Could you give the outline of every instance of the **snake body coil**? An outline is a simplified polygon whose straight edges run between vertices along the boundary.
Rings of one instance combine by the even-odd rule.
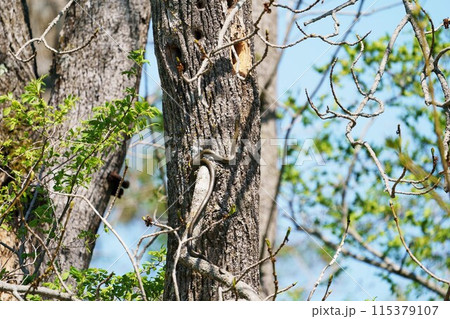
[[[199,155],[200,159],[200,165],[205,165],[207,168],[210,175],[210,180],[207,191],[199,207],[195,213],[192,219],[189,223],[187,227],[187,233],[188,239],[192,238],[194,226],[195,226],[202,212],[205,208],[209,200],[213,190],[216,176],[215,168],[212,161],[224,164],[230,164],[235,158],[236,154],[236,142],[239,132],[239,123],[240,122],[236,121],[235,129],[235,133],[233,139],[231,150],[231,155],[228,157],[222,156],[216,153],[212,150],[208,149],[201,151]],[[205,256],[199,253],[192,249],[192,240],[189,240],[187,244],[188,251],[192,256],[201,258],[207,260]]]

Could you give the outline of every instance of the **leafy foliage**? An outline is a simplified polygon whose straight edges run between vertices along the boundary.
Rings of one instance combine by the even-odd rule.
[[[136,273],[130,272],[120,276],[113,273],[109,273],[103,269],[91,268],[84,270],[78,270],[72,267],[70,271],[66,276],[75,280],[76,284],[77,297],[83,300],[101,300],[105,301],[120,300],[125,300],[129,301],[136,300],[142,300],[142,295],[138,288],[138,283]],[[145,292],[149,300],[160,300],[164,286],[164,264],[166,251],[163,247],[160,251],[150,251],[151,260],[143,263],[141,271]]]
[[[70,193],[77,186],[85,186],[90,182],[91,174],[103,165],[102,154],[113,151],[117,146],[122,144],[123,140],[139,132],[148,126],[148,119],[159,113],[158,109],[149,105],[146,101],[138,96],[135,88],[127,88],[123,99],[114,100],[93,108],[93,115],[87,120],[83,121],[79,126],[68,128],[66,135],[55,139],[52,132],[60,130],[70,110],[76,102],[76,97],[70,96],[65,99],[63,104],[56,107],[48,105],[42,97],[45,87],[43,77],[33,81],[27,86],[21,100],[16,100],[11,94],[0,96],[0,103],[8,103],[2,112],[7,136],[1,143],[0,165],[7,170],[12,181],[3,187],[0,192],[0,200],[4,203],[0,209],[0,214],[10,209],[16,195],[21,193],[21,187],[24,180],[33,173],[37,176],[40,170],[46,168],[52,168],[48,175],[44,177],[44,181],[51,179],[54,183],[53,191]],[[147,61],[141,58],[142,51],[136,51],[129,56],[141,65]],[[137,75],[136,66],[126,72],[128,76]],[[32,192],[28,190],[23,197],[25,202]]]
[[[69,214],[72,206],[68,204],[62,211],[54,212],[49,197],[52,192],[71,194],[79,187],[87,187],[94,172],[104,166],[103,155],[114,151],[123,144],[125,140],[150,126],[150,119],[158,115],[160,111],[138,95],[136,87],[126,87],[123,98],[105,102],[103,105],[93,107],[91,117],[70,128],[67,120],[77,101],[77,97],[69,96],[58,106],[49,105],[43,97],[45,90],[44,77],[32,81],[24,88],[24,92],[20,98],[16,98],[11,93],[0,96],[3,111],[0,132],[0,226],[9,231],[17,231],[17,236],[23,241],[32,236],[27,230],[46,235],[51,239],[61,242],[65,227],[57,217]],[[139,300],[143,298],[138,289],[136,273],[129,273],[119,276],[100,269],[78,270],[73,268],[63,278],[76,283],[77,297],[87,300]],[[153,299],[158,299],[163,288],[165,249],[149,253],[152,259],[142,265],[143,281],[147,296]],[[148,62],[144,57],[144,50],[130,52],[129,58],[135,62],[134,66],[123,74],[129,77],[137,77],[143,64]],[[35,274],[39,268],[39,263],[25,273],[25,283],[30,283],[37,278]],[[83,230],[79,235],[87,244],[96,240],[97,235]],[[53,283],[43,283],[53,289],[63,289],[56,278]],[[21,255],[22,259],[35,258],[34,254],[24,251]],[[1,271],[0,279],[7,278],[9,272]],[[28,295],[29,300],[38,300],[40,296]],[[46,279],[41,276],[39,280]]]

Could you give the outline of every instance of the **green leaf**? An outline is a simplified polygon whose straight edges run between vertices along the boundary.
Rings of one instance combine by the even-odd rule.
[[[10,114],[11,110],[11,107],[7,107],[3,109],[3,116],[6,117]],[[0,102],[2,102],[1,100]]]

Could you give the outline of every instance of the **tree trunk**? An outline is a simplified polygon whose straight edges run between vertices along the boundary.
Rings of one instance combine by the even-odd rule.
[[[14,96],[19,97],[26,83],[27,83],[36,76],[36,66],[33,60],[27,63],[20,62],[11,55],[10,50],[17,52],[22,45],[31,37],[31,32],[28,19],[26,2],[18,0],[0,0],[0,28],[2,32],[0,36],[0,95],[12,92]],[[0,244],[0,270],[5,269],[8,273],[18,268],[19,263],[18,256],[4,246]],[[19,244],[19,240],[16,235],[17,231],[14,224],[13,229],[9,232],[0,227],[0,242],[10,247],[17,247]],[[9,133],[5,131],[2,123],[3,105],[0,105],[0,144],[4,141]],[[2,170],[0,170],[0,187],[8,183],[8,179],[7,174]],[[28,46],[23,52],[22,58],[32,56],[32,47]],[[9,295],[0,293],[0,299],[4,300],[11,299]],[[11,278],[14,281],[21,278],[14,272],[8,280]],[[1,168],[6,170],[8,168]]]
[[[15,0],[0,0],[0,4],[2,8],[0,11],[0,27],[2,31],[0,38],[0,94],[5,94],[11,91],[16,97],[23,93],[23,86],[36,76],[36,67],[34,59],[27,63],[20,62],[11,55],[10,50],[17,52],[22,45],[31,38],[31,30],[29,26],[28,15],[28,10],[25,1]],[[28,46],[20,57],[24,58],[32,56],[32,47]]]
[[[169,225],[173,227],[181,226],[180,237],[185,230],[186,222],[191,220],[189,215],[197,167],[192,165],[194,149],[200,139],[218,142],[211,147],[218,155],[231,156],[230,140],[238,133],[235,164],[215,163],[216,181],[210,198],[198,221],[196,229],[206,230],[204,234],[193,243],[193,249],[206,257],[209,262],[237,275],[245,268],[258,260],[259,163],[254,157],[260,137],[260,127],[258,90],[254,72],[243,80],[239,79],[235,73],[230,48],[224,49],[212,57],[212,65],[199,81],[189,83],[182,78],[182,74],[190,79],[195,76],[205,58],[203,53],[210,52],[218,44],[218,35],[224,24],[225,19],[237,1],[167,1],[151,0],[155,50],[163,92],[163,108],[166,142],[169,212]],[[187,264],[181,262],[175,271],[181,300],[218,300],[218,283],[191,270]],[[173,280],[171,276],[174,266],[174,258],[178,245],[177,237],[170,235],[168,241],[168,251],[164,300],[176,300]],[[233,19],[230,28],[243,35],[248,34],[252,28],[251,5],[246,3]],[[257,291],[259,284],[259,269],[251,269],[243,280]],[[241,66],[246,58],[253,62],[253,44],[248,41],[234,45],[237,51],[248,49],[247,56],[241,56]],[[233,39],[236,35],[228,30],[225,39]],[[232,298],[231,294],[226,294],[225,299]]]
[[[275,204],[279,174],[278,163],[278,147],[276,141],[277,136],[276,119],[276,106],[275,104],[277,96],[277,80],[276,73],[272,74],[273,68],[277,64],[279,52],[273,48],[269,48],[266,58],[261,63],[258,68],[258,81],[260,93],[261,113],[261,159],[262,157],[261,168],[260,207],[260,257],[265,258],[268,254],[267,247],[264,242],[267,238],[273,246],[276,239],[277,213],[277,207]],[[265,34],[268,29],[270,40],[274,43],[278,35],[278,29],[277,25],[278,21],[276,8],[271,8],[272,13],[264,15],[259,24],[261,34]],[[266,295],[273,294],[275,289],[272,272],[272,264],[268,261],[260,265],[261,285],[261,290]],[[264,8],[264,4],[268,0],[253,0],[253,19],[256,20]],[[262,58],[267,46],[258,38],[255,42],[255,47],[256,57]]]
[[[56,80],[53,92],[49,104],[56,105],[71,93],[80,99],[69,115],[65,128],[73,127],[90,116],[93,107],[100,105],[107,101],[124,97],[124,88],[137,86],[135,80],[126,78],[121,72],[128,69],[135,63],[126,58],[129,52],[145,46],[150,13],[148,2],[139,0],[91,1],[76,1],[68,11],[60,40],[60,50],[66,50],[83,45],[98,29],[98,34],[88,46],[72,54],[57,56],[54,65],[54,72]],[[95,235],[100,224],[100,220],[85,201],[76,201],[75,205],[70,218],[63,243],[63,248],[58,256],[59,264],[64,271],[72,266],[79,268],[87,268],[90,262],[95,241],[90,241],[86,246],[85,239],[78,237],[83,231]],[[103,213],[106,209],[111,195],[107,183],[108,172],[121,170],[126,152],[126,141],[123,141],[121,148],[115,152],[104,155],[105,166],[93,174],[91,182],[88,188],[79,188],[77,193],[85,196],[99,212]],[[52,200],[57,208],[63,207],[69,198],[57,196],[52,196]],[[58,218],[62,212],[57,211]]]
[[[58,14],[61,9],[67,4],[68,0],[26,0],[29,10],[29,18],[32,32],[35,36],[39,36],[44,32],[48,25]],[[53,52],[47,49],[44,45],[41,44],[36,46],[37,55],[35,60],[37,65],[37,71],[38,75],[48,74],[52,64],[54,56]],[[60,32],[64,24],[64,17],[61,17],[60,23],[54,26],[49,32],[46,37],[48,44],[53,47],[57,47]],[[48,95],[47,99],[51,96],[49,91],[52,88],[53,82],[50,76],[45,79]]]

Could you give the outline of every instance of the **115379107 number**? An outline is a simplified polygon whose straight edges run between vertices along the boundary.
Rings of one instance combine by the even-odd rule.
[[[417,315],[421,316],[422,315],[430,315],[435,316],[439,306],[428,306],[416,305],[418,306],[410,305],[395,306],[387,305],[389,306],[383,305],[372,305],[372,316],[382,316],[399,315],[406,316],[410,315],[412,316]]]

